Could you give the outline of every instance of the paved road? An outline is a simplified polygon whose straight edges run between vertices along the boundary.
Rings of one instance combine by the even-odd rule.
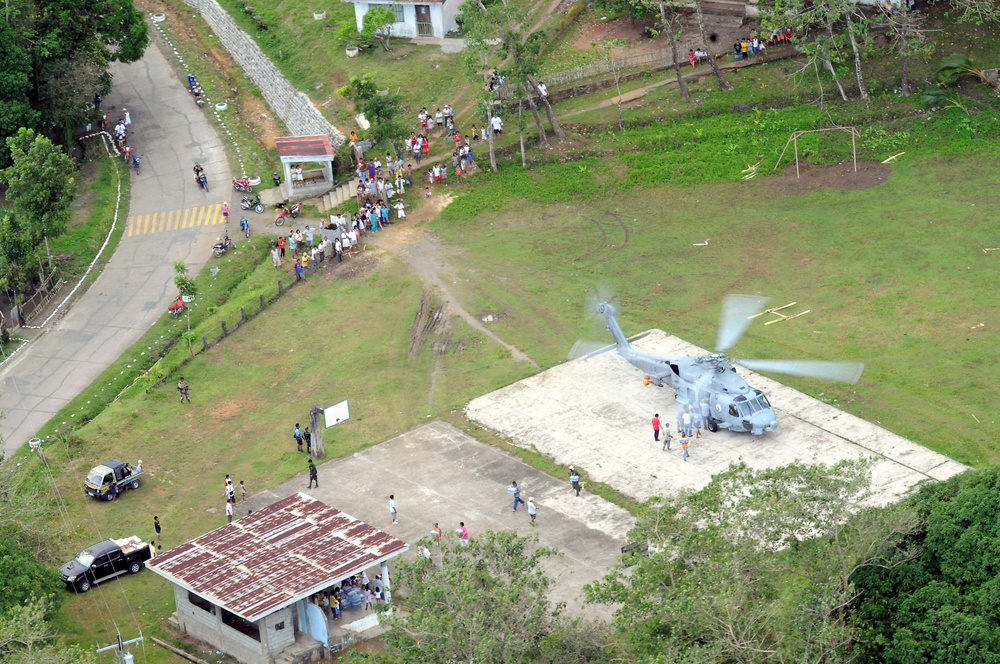
[[[51,322],[46,330],[0,371],[0,432],[3,451],[8,454],[25,443],[38,429],[90,383],[157,320],[174,295],[172,261],[183,259],[193,271],[200,270],[210,256],[210,245],[219,234],[218,207],[224,199],[233,204],[230,172],[221,140],[208,120],[210,113],[197,107],[160,50],[156,40],[139,63],[113,66],[114,91],[103,103],[115,119],[127,106],[133,123],[130,143],[142,157],[140,175],[132,174],[131,200],[119,218],[127,231],[102,273],[88,291],[77,300],[61,320]],[[196,159],[205,167],[212,189],[208,194],[195,186],[191,170]]]

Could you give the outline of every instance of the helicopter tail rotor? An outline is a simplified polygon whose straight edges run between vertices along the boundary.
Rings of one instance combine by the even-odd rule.
[[[763,309],[769,298],[761,296],[732,294],[727,296],[724,301],[722,315],[719,328],[716,346],[716,352],[724,352],[733,346],[739,339],[750,324],[750,317],[760,313]]]
[[[776,360],[739,360],[739,364],[751,370],[777,373],[839,381],[854,384],[859,380],[864,367],[864,363],[851,362]]]

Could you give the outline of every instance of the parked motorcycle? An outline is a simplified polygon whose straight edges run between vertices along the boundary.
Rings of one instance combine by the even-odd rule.
[[[213,254],[216,258],[220,257],[231,248],[235,248],[235,245],[230,238],[229,238],[227,233],[219,242],[213,244],[212,248]]]
[[[182,297],[178,296],[174,303],[168,306],[168,311],[171,317],[175,319],[182,315],[183,312],[186,305],[185,304]]]
[[[278,206],[278,211],[275,220],[275,226],[282,226],[286,217],[297,218],[300,211],[301,205],[300,203],[296,203],[289,207],[284,203],[280,203]]]
[[[250,238],[250,228],[249,219],[246,217],[241,217],[240,222],[240,226],[245,234],[246,238]]]
[[[241,204],[242,210],[248,210],[253,209],[256,213],[261,214],[264,212],[265,207],[261,202],[259,193],[254,199],[252,199],[246,195],[242,197]]]
[[[249,193],[253,193],[253,187],[250,185],[249,180],[247,177],[239,178],[233,177],[233,187],[235,190]]]
[[[194,100],[199,107],[203,107],[205,102],[203,98],[204,94],[202,88],[197,82],[196,77],[192,74],[188,72],[187,77],[190,92],[194,95]]]

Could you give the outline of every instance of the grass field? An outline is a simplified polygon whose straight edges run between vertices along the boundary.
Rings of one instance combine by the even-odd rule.
[[[567,143],[552,151],[532,151],[532,169],[523,172],[517,160],[450,191],[456,198],[439,217],[416,227],[440,239],[447,285],[469,313],[496,313],[489,329],[547,368],[562,361],[577,338],[607,339],[583,314],[587,292],[607,282],[615,289],[626,334],[657,326],[703,347],[713,346],[721,298],[732,291],[768,294],[776,306],[794,300],[812,312],[787,324],[755,325],[731,353],[737,357],[861,360],[867,371],[855,387],[795,379],[782,381],[964,462],[980,466],[1000,460],[994,414],[1000,403],[991,381],[997,366],[994,331],[1000,320],[991,303],[1000,256],[981,250],[995,245],[991,174],[1000,128],[996,112],[984,107],[969,116],[955,110],[925,113],[915,100],[879,95],[869,104],[813,106],[809,90],[783,91],[785,64],[736,76],[737,92],[718,95],[706,78],[698,89],[705,103],[688,109],[664,86],[630,114],[626,133],[609,132],[615,109],[592,110],[575,117]],[[447,321],[447,335],[422,336],[413,329],[419,307],[437,303],[416,272],[385,251],[376,249],[354,259],[352,276],[323,272],[297,287],[212,350],[187,360],[181,347],[173,347],[155,367],[147,357],[158,337],[177,339],[179,322],[165,320],[47,427],[53,437],[75,418],[93,420],[49,449],[56,484],[71,518],[55,527],[65,546],[62,556],[110,534],[151,536],[154,513],[164,523],[164,549],[222,524],[222,479],[227,472],[255,493],[303,471],[305,459],[293,449],[291,427],[306,420],[309,406],[351,399],[352,420],[328,432],[326,444],[330,456],[349,454],[438,416],[470,428],[460,411],[467,400],[535,372],[456,317]],[[858,154],[877,161],[902,151],[883,184],[867,189],[802,188],[789,175],[767,176],[792,129],[852,123],[864,128]],[[167,584],[147,573],[66,601],[56,626],[82,645],[108,640],[108,626],[96,617],[110,608],[116,616],[135,614],[144,633],[163,636],[162,620],[173,608]],[[203,295],[192,323],[199,338],[271,287],[275,276],[258,248],[237,254],[240,269],[224,271],[226,282],[199,275]],[[112,505],[87,501],[79,488],[87,468],[113,455],[143,460],[149,478],[142,488]],[[849,159],[849,141],[834,135],[801,142],[813,170]],[[181,371],[192,385],[193,405],[180,407],[173,388]],[[104,410],[109,389],[137,379],[136,386]],[[741,169],[760,161],[760,176],[741,182]],[[607,97],[600,93],[570,103],[588,109]],[[149,662],[176,661],[159,650],[146,649]]]

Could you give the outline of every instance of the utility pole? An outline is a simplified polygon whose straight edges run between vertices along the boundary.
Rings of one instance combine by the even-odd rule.
[[[323,408],[318,405],[311,406],[309,414],[312,435],[310,444],[312,448],[311,452],[314,457],[321,458],[326,456],[323,440],[323,424],[320,418],[324,413]]]
[[[117,664],[134,664],[135,660],[133,655],[126,650],[126,646],[144,641],[140,631],[139,637],[127,641],[123,641],[120,632],[117,632],[117,643],[109,646],[102,647],[98,647],[96,652],[100,653],[112,650],[116,651],[116,656]]]

